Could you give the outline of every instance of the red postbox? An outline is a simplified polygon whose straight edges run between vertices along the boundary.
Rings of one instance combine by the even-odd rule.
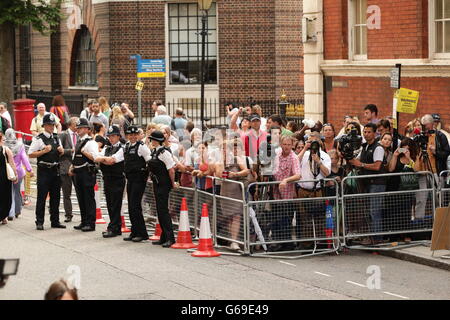
[[[32,120],[35,116],[34,109],[34,104],[37,100],[29,99],[20,99],[10,102],[14,107],[14,130],[26,133],[31,134],[30,128]],[[23,139],[31,140],[31,136],[23,136]]]

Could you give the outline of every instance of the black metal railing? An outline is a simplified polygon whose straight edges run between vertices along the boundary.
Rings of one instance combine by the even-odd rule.
[[[79,115],[84,108],[86,104],[87,99],[88,95],[63,95],[67,106],[71,115]],[[39,91],[35,91],[27,90],[25,93],[27,98],[36,100],[36,104],[40,103],[44,103],[46,105],[47,111],[51,108],[52,104],[53,97],[62,93],[56,92],[49,92],[41,90]]]
[[[263,117],[268,117],[274,114],[280,114],[286,120],[302,121],[304,112],[303,110],[304,100],[302,99],[291,100],[286,102],[278,100],[248,100],[246,101],[229,99],[225,100],[209,99],[205,101],[204,119],[209,127],[218,127],[227,125],[227,113],[225,104],[232,101],[236,106],[245,108],[255,105],[259,105],[262,111]],[[177,109],[181,108],[188,119],[194,121],[199,121],[201,116],[201,108],[200,99],[179,99],[177,100],[165,101],[164,104],[167,110],[167,114],[173,117]],[[148,124],[155,115],[151,107],[153,101],[142,101],[142,109],[143,125]],[[130,101],[130,107],[137,117],[137,101]]]

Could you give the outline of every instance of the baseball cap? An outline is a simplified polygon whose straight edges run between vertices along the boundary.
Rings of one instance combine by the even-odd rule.
[[[250,115],[249,118],[250,121],[259,120],[260,122],[261,118],[259,115],[259,114],[254,113]]]

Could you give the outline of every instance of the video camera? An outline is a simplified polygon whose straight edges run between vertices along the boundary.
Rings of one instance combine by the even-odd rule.
[[[355,151],[359,149],[361,146],[362,142],[362,138],[358,133],[357,129],[356,128],[352,128],[349,132],[348,134],[344,135],[338,140],[339,144],[339,150],[343,156],[346,161],[351,160],[356,157],[355,156]]]
[[[413,141],[417,143],[419,146],[422,153],[423,154],[427,154],[427,149],[429,137],[428,138],[427,134],[434,134],[437,132],[434,130],[428,130],[427,132],[421,131],[423,132],[418,133],[413,137]]]

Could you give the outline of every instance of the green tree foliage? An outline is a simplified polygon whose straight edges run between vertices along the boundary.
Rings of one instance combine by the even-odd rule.
[[[14,25],[24,25],[31,24],[34,29],[43,34],[47,34],[53,30],[59,23],[63,15],[60,9],[61,5],[64,0],[0,0],[0,25],[6,23],[11,23]]]

